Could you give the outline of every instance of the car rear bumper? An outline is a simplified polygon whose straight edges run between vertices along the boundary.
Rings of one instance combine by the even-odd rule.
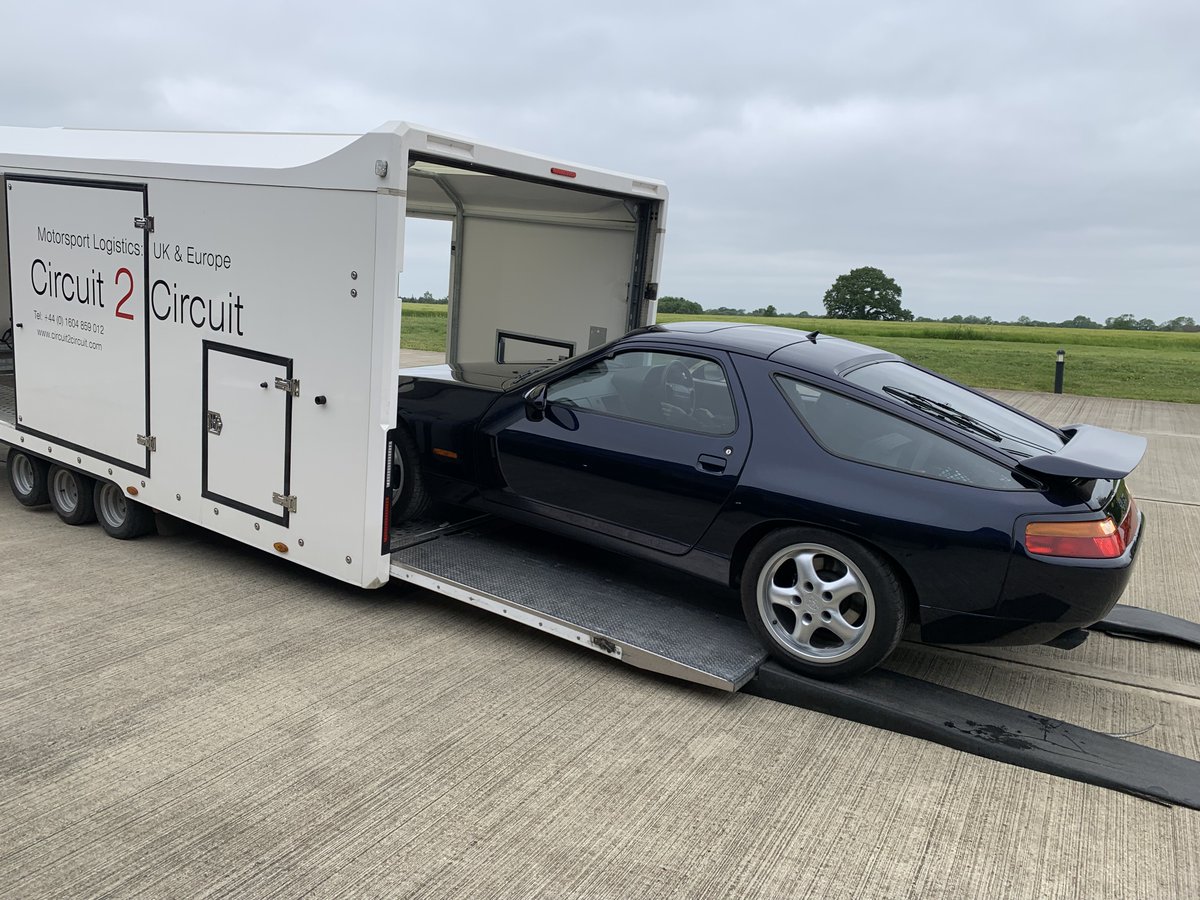
[[[1073,629],[1086,628],[1107,616],[1123,594],[1128,583],[1144,532],[1145,522],[1142,518],[1134,541],[1120,558],[1109,560],[1045,560],[1022,554],[1014,558],[1006,581],[1002,598],[993,611],[986,614],[974,614],[928,606],[920,607],[920,637],[929,643],[1014,645],[1044,644]]]

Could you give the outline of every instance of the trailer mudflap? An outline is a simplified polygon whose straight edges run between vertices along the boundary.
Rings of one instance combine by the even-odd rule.
[[[1166,803],[1200,809],[1200,762],[1179,756],[929,682],[884,670],[875,670],[843,683],[818,681],[791,672],[770,661],[762,666],[743,691],[757,696],[941,744],[968,753]]]
[[[749,630],[730,591],[692,578],[507,523],[473,520],[462,530],[415,527],[405,546],[391,553],[392,574],[397,578],[443,594],[644,669],[727,691],[735,691],[752,677],[767,655]]]

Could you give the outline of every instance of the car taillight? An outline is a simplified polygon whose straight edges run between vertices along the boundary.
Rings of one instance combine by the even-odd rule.
[[[1027,523],[1025,545],[1031,554],[1061,557],[1109,559],[1121,556],[1136,533],[1138,518],[1136,505],[1130,497],[1130,504],[1119,526],[1110,516],[1102,520],[1082,521],[1043,521]]]

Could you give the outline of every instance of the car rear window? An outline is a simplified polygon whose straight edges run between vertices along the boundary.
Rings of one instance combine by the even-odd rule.
[[[994,443],[1005,453],[1018,458],[1057,452],[1065,443],[1061,434],[1049,426],[1026,417],[987,397],[976,394],[942,378],[900,361],[882,361],[855,369],[844,376],[846,380],[908,406],[961,430],[978,440]]]
[[[840,457],[945,481],[1003,490],[1020,490],[1025,488],[1007,468],[924,428],[866,404],[810,385],[780,374],[776,380],[785,397],[814,438],[828,451]]]

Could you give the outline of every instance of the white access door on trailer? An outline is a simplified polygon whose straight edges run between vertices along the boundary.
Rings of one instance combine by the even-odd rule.
[[[17,417],[23,431],[145,475],[150,474],[150,399],[146,268],[148,255],[145,184],[92,180],[9,175],[5,195],[9,240]]]

